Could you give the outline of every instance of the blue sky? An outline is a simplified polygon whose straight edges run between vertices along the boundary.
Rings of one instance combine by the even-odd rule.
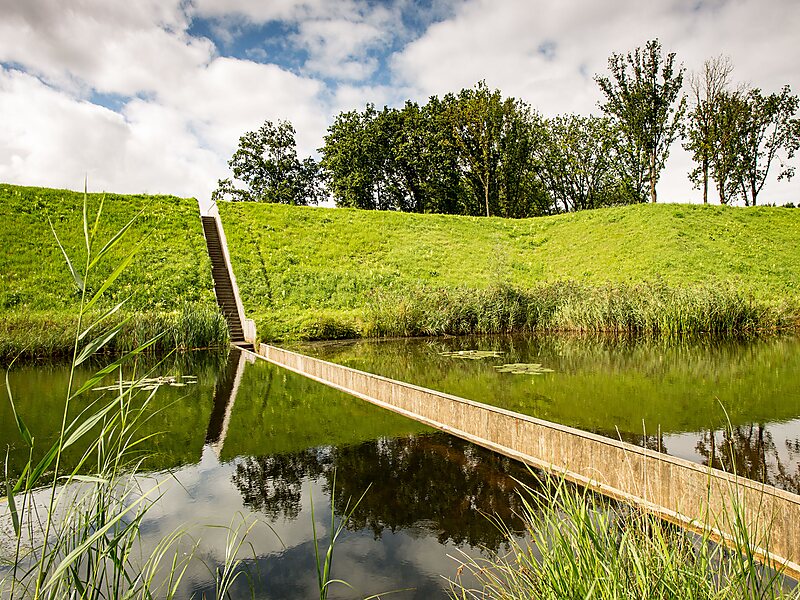
[[[656,36],[691,73],[710,57],[725,53],[734,63],[733,81],[775,91],[787,83],[800,92],[800,3],[795,0],[623,0],[607,1],[549,0],[0,0],[0,182],[79,188],[88,173],[90,189],[124,192],[174,193],[206,200],[218,179],[227,176],[227,162],[240,135],[271,118],[293,121],[301,154],[314,154],[335,113],[362,108],[366,102],[395,105],[469,87],[481,80],[527,102],[545,115],[596,112],[600,95],[592,76],[604,72],[609,53],[628,51]],[[659,185],[659,199],[698,201],[699,193],[688,184],[689,156],[676,144]],[[800,182],[769,184],[764,193],[765,201],[798,201]]]

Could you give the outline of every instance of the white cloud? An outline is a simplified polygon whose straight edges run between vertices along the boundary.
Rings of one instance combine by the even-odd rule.
[[[99,186],[120,191],[159,191],[208,197],[241,135],[266,120],[290,119],[297,128],[299,153],[311,154],[320,146],[327,124],[338,111],[363,108],[365,103],[400,105],[408,97],[424,102],[428,96],[473,86],[480,78],[546,113],[596,112],[600,94],[592,75],[604,71],[611,51],[625,52],[656,36],[692,70],[699,67],[704,59],[724,52],[732,57],[735,79],[773,91],[787,83],[800,92],[800,47],[795,40],[800,24],[800,4],[792,0],[737,0],[642,2],[631,0],[597,3],[563,0],[556,5],[542,0],[479,0],[434,2],[433,13],[453,16],[435,24],[393,57],[391,71],[375,81],[378,58],[387,46],[412,37],[403,27],[414,7],[410,0],[389,4],[352,0],[273,0],[139,0],[132,2],[100,0],[0,0],[0,63],[20,66],[27,74],[8,68],[0,71],[0,180],[74,187],[88,170]],[[220,57],[211,40],[188,35],[192,18],[211,17],[210,27],[228,28],[233,40],[251,25],[279,20],[291,31],[286,44],[302,49],[308,59],[298,75],[274,64],[259,64],[243,58]],[[661,198],[697,198],[685,178],[691,161],[677,146],[659,185]],[[763,198],[769,201],[797,200],[798,183],[769,183]],[[116,112],[88,102],[96,93],[117,95],[121,107]],[[270,57],[256,47],[249,50],[262,61]],[[418,22],[423,23],[431,16],[419,12]],[[318,77],[335,80],[329,87]]]
[[[138,192],[167,193],[191,196],[210,192],[209,173],[221,170],[225,165],[216,154],[199,147],[181,116],[172,110],[142,101],[132,102],[124,115],[73,97],[49,87],[30,75],[3,69],[0,73],[0,180],[13,183],[59,187],[81,188],[84,175],[88,175],[91,189],[128,193]]]
[[[242,133],[257,127],[266,119],[290,119],[297,126],[300,152],[314,153],[326,127],[326,113],[319,100],[322,84],[267,64],[216,56],[211,42],[186,35],[187,20],[181,10],[166,10],[158,3],[100,3],[58,12],[50,0],[38,0],[6,11],[8,18],[0,19],[0,61],[22,65],[29,74],[5,68],[1,73],[0,101],[5,109],[0,116],[0,179],[11,182],[76,187],[88,171],[93,187],[123,192],[166,192],[207,199],[217,182],[228,173],[226,163]],[[118,113],[86,101],[92,92],[120,94],[124,104]]]
[[[214,49],[208,40],[192,38],[183,33],[188,23],[179,2],[105,2],[101,0],[89,0],[77,6],[55,0],[29,0],[25,2],[4,1],[0,23],[0,62],[21,64],[30,72],[42,76],[49,82],[73,91],[93,89],[101,92],[127,95],[158,90],[163,83],[172,80],[210,60]]]
[[[378,60],[366,54],[381,40],[383,33],[380,28],[368,23],[350,21],[342,19],[308,21],[301,23],[297,34],[292,37],[294,43],[308,52],[309,57],[305,64],[305,70],[332,78],[348,80],[364,80],[371,76],[378,66]]]
[[[627,52],[655,37],[689,69],[699,68],[705,59],[723,53],[730,55],[735,65],[734,78],[773,91],[788,83],[796,93],[800,90],[800,74],[794,66],[800,61],[800,48],[796,36],[800,22],[800,3],[788,0],[765,3],[752,0],[736,0],[701,3],[691,0],[672,0],[668,2],[641,2],[634,0],[588,3],[577,0],[563,0],[556,4],[539,0],[472,0],[461,6],[454,18],[436,24],[394,57],[393,66],[398,80],[415,90],[416,99],[469,87],[483,79],[506,94],[523,99],[548,116],[567,112],[596,113],[602,97],[592,76],[606,71],[608,57],[614,52]],[[659,186],[660,197],[685,201],[699,198],[686,179],[691,159],[676,145]],[[796,201],[800,184],[770,183],[764,193],[765,201]]]

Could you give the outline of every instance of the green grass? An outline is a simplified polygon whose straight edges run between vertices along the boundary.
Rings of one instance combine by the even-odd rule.
[[[105,241],[138,214],[128,233],[110,253],[105,264],[114,265],[137,246],[133,261],[113,284],[97,308],[102,310],[130,298],[115,318],[133,317],[111,349],[119,351],[131,348],[152,332],[165,330],[169,332],[160,343],[162,347],[201,347],[227,343],[227,330],[215,303],[210,265],[196,201],[169,196],[154,196],[106,194],[97,239]],[[0,359],[6,359],[22,351],[29,356],[50,356],[67,353],[71,346],[80,296],[50,227],[48,218],[65,249],[76,264],[84,264],[85,246],[82,219],[84,193],[0,184],[0,312]],[[111,274],[110,269],[99,264],[93,279],[86,283],[90,294]],[[88,194],[88,208],[91,215],[97,209],[102,194]]]
[[[518,220],[282,206],[265,204],[225,203],[220,208],[246,312],[256,321],[261,339],[268,340],[507,331],[533,329],[606,330],[653,334],[718,333],[797,326],[800,288],[800,211],[781,208],[742,208],[664,204],[610,208],[551,217]]]

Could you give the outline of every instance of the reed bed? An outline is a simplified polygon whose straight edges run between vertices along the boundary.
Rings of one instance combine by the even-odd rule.
[[[139,311],[131,313],[119,312],[107,320],[109,326],[116,326],[126,320],[119,333],[104,349],[105,353],[116,354],[130,351],[158,334],[163,334],[147,351],[161,353],[176,349],[183,350],[227,347],[229,340],[227,325],[223,316],[216,308],[187,304],[179,310],[167,311]],[[0,315],[0,362],[8,362],[16,357],[29,359],[67,357],[71,355],[74,344],[74,332],[77,325],[77,316],[65,311],[45,312],[14,312]]]
[[[726,338],[795,330],[800,326],[800,307],[793,303],[771,304],[756,300],[735,289],[719,287],[672,287],[660,282],[647,282],[639,284],[609,284],[600,286],[565,281],[541,284],[527,289],[503,286],[485,289],[421,287],[410,291],[373,294],[365,311],[312,311],[299,329],[299,339],[338,339],[360,337],[393,337],[541,332],[553,331],[625,335],[653,338]],[[269,332],[269,323],[260,323],[259,332]]]
[[[597,495],[560,480],[542,479],[540,487],[521,486],[523,532],[513,532],[503,523],[493,518],[496,526],[504,532],[508,545],[508,552],[478,559],[462,556],[457,577],[451,584],[451,596],[457,600],[493,600],[638,599],[727,600],[734,599],[787,600],[800,598],[800,588],[792,589],[791,582],[778,570],[769,568],[757,561],[750,548],[764,541],[752,539],[742,520],[734,517],[735,529],[731,547],[718,546],[706,535],[693,534],[638,509],[615,504]],[[474,580],[463,584],[465,571]]]

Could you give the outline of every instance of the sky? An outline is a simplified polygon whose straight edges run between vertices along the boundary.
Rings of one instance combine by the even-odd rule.
[[[478,80],[526,102],[547,117],[565,113],[598,114],[602,97],[593,76],[607,73],[607,58],[614,52],[625,53],[658,37],[666,51],[672,51],[690,74],[712,56],[727,55],[734,65],[733,81],[773,92],[787,85],[800,94],[800,2],[794,0],[97,0],[0,0],[0,182],[81,190],[87,177],[89,190],[125,193],[161,193],[195,197],[205,204],[219,179],[229,176],[227,164],[242,133],[256,129],[266,120],[290,120],[296,129],[299,155],[316,156],[327,128],[339,111],[362,109],[367,102],[398,107],[407,99],[419,101],[474,85]],[[658,187],[660,201],[697,202],[703,198],[686,179],[693,162],[679,144],[675,144]],[[768,182],[760,202],[800,202],[800,175],[790,182]]]

